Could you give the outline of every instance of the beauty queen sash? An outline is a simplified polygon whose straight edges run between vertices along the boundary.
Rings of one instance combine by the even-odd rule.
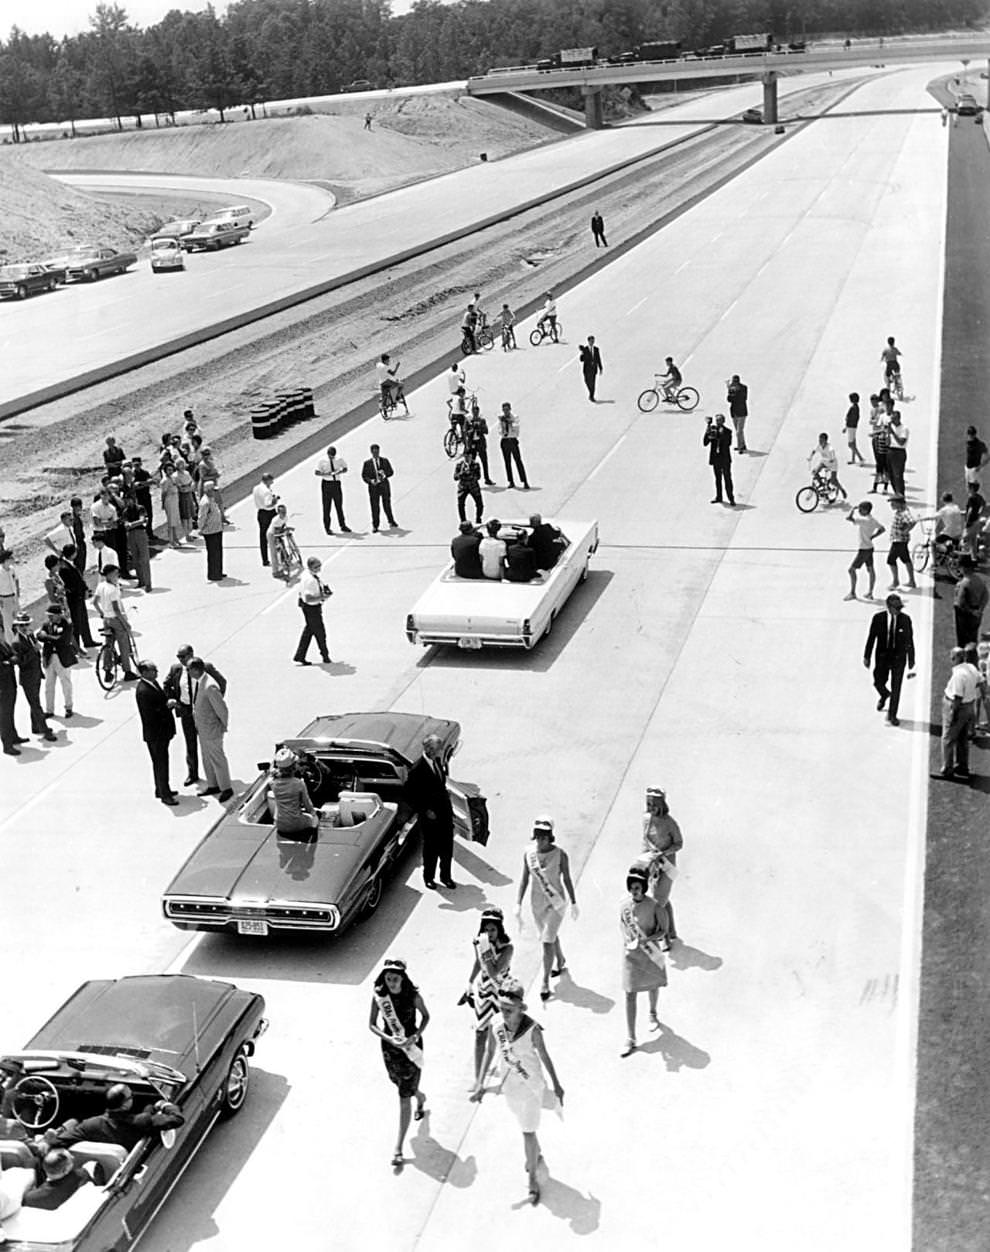
[[[566,911],[567,903],[563,895],[552,885],[544,868],[540,863],[537,851],[531,848],[526,855],[527,864],[532,875],[539,883],[548,901],[552,907],[562,914]]]
[[[494,990],[497,986],[500,977],[497,971],[497,953],[487,934],[480,934],[473,941],[479,965],[480,975],[483,982],[487,981],[490,988]]]
[[[514,1053],[504,1021],[500,1019],[493,1022],[492,1027],[498,1049],[507,1073],[510,1069],[514,1071],[524,1080],[528,1080],[529,1074]]]
[[[659,942],[646,934],[639,922],[632,901],[626,901],[620,910],[620,921],[625,940],[626,951],[641,949],[658,968],[666,970],[665,956]]]
[[[424,1058],[422,1050],[416,1043],[407,1040],[390,995],[374,994],[384,1021],[388,1027],[392,1040],[402,1049],[413,1064],[418,1068],[422,1068]]]
[[[649,838],[652,822],[652,814],[648,813],[643,817],[643,844],[644,852],[643,861],[649,860],[650,887],[662,872],[673,882],[678,874],[678,870],[674,862],[670,860],[665,852],[657,851]]]

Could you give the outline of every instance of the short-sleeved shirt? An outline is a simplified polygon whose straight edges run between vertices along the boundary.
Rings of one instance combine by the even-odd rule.
[[[812,452],[810,458],[814,469],[820,468],[830,472],[836,472],[838,463],[836,453],[830,445],[817,445]]]
[[[308,798],[308,791],[300,778],[290,775],[275,775],[271,781],[270,786],[275,802],[276,827],[278,831],[287,833],[312,829],[312,823],[306,819],[309,811],[304,802]]]
[[[377,378],[380,385],[396,381],[394,371],[398,367],[390,366],[387,362],[378,361],[375,366]]]
[[[968,495],[966,502],[965,523],[967,527],[976,523],[981,516],[986,505],[986,501],[979,492],[975,492]]]
[[[884,528],[871,516],[856,516],[854,520],[859,536],[859,550],[873,550],[873,540]]]
[[[325,458],[319,462],[317,469],[317,473],[322,477],[335,481],[339,480],[339,475],[347,471],[347,464],[343,457],[337,456]]]
[[[886,346],[882,352],[882,359],[888,364],[897,364],[897,360],[901,353],[899,349],[895,346]]]
[[[978,675],[974,667],[964,662],[953,666],[944,692],[946,699],[959,698],[963,704],[974,702],[979,694]]]
[[[489,536],[484,536],[479,546],[479,552],[483,573],[486,578],[495,579],[501,578],[502,567],[501,563],[506,553],[506,544],[503,540]]]
[[[909,429],[903,422],[896,424],[891,423],[889,430],[891,443],[891,448],[905,448],[909,439]]]
[[[942,533],[954,539],[960,539],[964,528],[962,511],[954,502],[942,506],[936,513],[936,518],[942,520]]]
[[[108,619],[115,616],[114,602],[120,603],[122,599],[122,594],[119,587],[105,580],[97,585],[93,599],[102,617]]]
[[[457,391],[465,385],[465,376],[462,370],[453,370],[447,373],[447,384],[450,395],[456,395]]]
[[[974,469],[980,467],[983,459],[987,452],[987,445],[978,437],[967,438],[965,446],[965,467]]]
[[[907,509],[899,509],[894,512],[890,526],[890,533],[891,543],[906,543],[909,539],[911,530],[915,524],[915,520]]]

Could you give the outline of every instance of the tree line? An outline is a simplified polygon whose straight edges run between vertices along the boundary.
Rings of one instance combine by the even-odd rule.
[[[158,24],[142,29],[131,23],[124,8],[112,3],[98,3],[85,32],[58,40],[48,34],[30,36],[15,27],[0,45],[0,122],[8,124],[17,143],[27,122],[58,122],[74,134],[77,118],[109,116],[121,127],[123,118],[168,120],[179,110],[214,108],[223,113],[235,103],[251,106],[263,101],[334,93],[358,80],[382,87],[461,79],[496,66],[532,62],[565,47],[597,46],[602,55],[616,55],[649,40],[679,40],[686,49],[708,46],[737,33],[771,32],[780,42],[823,35],[874,36],[978,26],[988,18],[988,0],[459,0],[455,3],[417,0],[409,13],[393,16],[389,0],[236,0],[221,19],[211,6],[200,12],[170,11]]]

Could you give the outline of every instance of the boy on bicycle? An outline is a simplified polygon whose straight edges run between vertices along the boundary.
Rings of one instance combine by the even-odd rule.
[[[954,501],[952,493],[946,491],[941,498],[941,506],[934,515],[933,519],[926,518],[921,520],[935,520],[934,545],[946,551],[961,547],[964,529],[964,517],[961,509]]]
[[[514,330],[515,317],[508,303],[503,303],[500,316],[501,345],[504,352],[517,347]]]
[[[475,338],[475,332],[478,319],[474,304],[469,302],[462,317],[461,327],[462,337],[462,348],[468,354],[477,352],[477,346]]]
[[[545,301],[542,312],[537,324],[539,329],[544,333],[548,333],[556,338],[556,304],[552,293],[548,291],[545,295]]]
[[[671,357],[665,357],[666,372],[657,379],[662,388],[664,400],[669,403],[675,403],[677,393],[683,382],[682,374]]]
[[[459,441],[464,442],[464,425],[467,415],[465,395],[466,396],[465,388],[461,385],[451,396],[448,401],[449,417],[451,427],[457,431]]]
[[[829,435],[825,432],[821,432],[818,438],[818,442],[809,455],[808,462],[813,478],[820,475],[827,482],[836,486],[842,495],[844,499],[848,499],[847,493],[838,478],[837,473],[838,462],[836,453],[829,443]]]
[[[401,382],[398,378],[399,362],[391,364],[390,354],[384,352],[376,366],[376,373],[383,406],[390,404],[397,405],[400,400],[405,406],[405,399]]]
[[[881,354],[881,359],[884,363],[884,380],[889,387],[896,379],[899,383],[900,367],[898,359],[902,354],[895,344],[895,340],[892,336],[887,338],[887,344]]]

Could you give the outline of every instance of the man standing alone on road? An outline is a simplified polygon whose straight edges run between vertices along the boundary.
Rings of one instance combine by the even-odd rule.
[[[957,646],[963,648],[969,643],[975,644],[978,640],[982,618],[990,593],[984,580],[976,571],[976,563],[969,554],[965,554],[959,559],[963,574],[954,587],[954,614]]]
[[[723,503],[723,485],[730,506],[735,507],[734,492],[731,468],[732,433],[725,425],[725,416],[717,413],[713,422],[711,417],[707,417],[703,445],[709,447],[709,462],[713,470],[716,494],[710,503]]]
[[[864,667],[869,669],[872,655],[874,659],[873,680],[878,696],[877,709],[882,711],[889,702],[886,720],[889,725],[899,725],[898,711],[905,666],[909,668],[909,674],[914,671],[915,655],[912,624],[910,618],[902,612],[903,602],[897,594],[891,594],[886,597],[886,609],[873,615],[864,654]]]
[[[330,658],[323,617],[323,604],[333,594],[331,588],[320,579],[322,564],[318,557],[309,557],[306,563],[306,572],[300,580],[298,602],[304,617],[304,626],[293,659],[299,665],[308,666],[307,652],[311,641],[316,640],[323,664],[330,663]]]
[[[748,451],[745,439],[745,426],[748,415],[748,385],[741,383],[739,374],[734,374],[728,382],[726,399],[729,406],[729,413],[736,435],[736,453],[745,455]]]
[[[325,459],[319,462],[314,472],[321,480],[322,513],[324,529],[327,535],[332,535],[332,508],[336,508],[339,527],[342,533],[352,533],[344,518],[341,477],[349,470],[346,461],[338,455],[336,447],[330,445]]]
[[[453,811],[447,787],[447,767],[443,757],[441,738],[429,734],[423,741],[423,754],[409,771],[406,784],[406,799],[417,815],[422,831],[422,848],[424,883],[427,888],[436,889],[435,875],[438,863],[441,884],[451,890],[457,887],[451,876],[453,841]]]
[[[528,490],[529,486],[519,447],[520,420],[513,412],[509,402],[504,402],[501,407],[502,411],[499,417],[500,435],[500,443],[509,489],[516,488],[513,476],[513,464],[520,478],[522,489]]]
[[[269,527],[276,514],[276,508],[279,497],[273,490],[274,475],[264,472],[258,485],[254,487],[252,494],[257,516],[260,552],[263,566],[268,567],[269,561],[267,539]]]
[[[207,481],[204,486],[198,513],[198,529],[205,542],[207,561],[207,580],[213,582],[223,581],[225,575],[223,569],[223,516],[222,509],[216,497],[216,489],[213,481]]]
[[[391,528],[396,528],[397,524],[392,513],[390,480],[394,472],[390,461],[380,455],[380,445],[374,444],[369,447],[371,455],[362,465],[362,478],[368,488],[372,525],[374,533],[379,532],[380,513],[383,509]]]
[[[193,683],[193,712],[201,750],[207,787],[199,795],[217,795],[219,802],[225,803],[233,797],[229,766],[224,749],[224,739],[229,723],[228,707],[218,685],[206,674],[205,665],[202,659],[194,657],[190,660],[187,668]]]
[[[175,722],[168,698],[157,681],[158,669],[152,662],[139,661],[137,667],[140,678],[135,691],[136,702],[142,725],[143,737],[151,759],[155,788],[155,797],[168,806],[177,806],[178,800],[171,788],[169,773],[169,745],[175,734]]]
[[[979,675],[977,670],[967,662],[964,649],[957,647],[951,650],[952,670],[942,697],[941,771],[931,777],[946,779],[957,778],[969,781],[969,740],[976,722],[976,710],[979,693]]]
[[[874,540],[885,532],[885,528],[872,516],[872,503],[863,502],[847,515],[847,521],[855,525],[859,532],[857,553],[848,569],[850,584],[850,590],[844,598],[848,601],[856,599],[857,570],[862,566],[866,568],[868,575],[868,588],[865,598],[872,601],[875,584]]]
[[[605,226],[603,218],[600,211],[596,210],[592,216],[591,221],[591,228],[596,248],[600,246],[608,246],[605,234]]]
[[[579,353],[584,383],[588,392],[589,399],[594,402],[598,375],[603,374],[603,365],[600,352],[595,342],[594,336],[588,335],[586,344],[579,345]]]

